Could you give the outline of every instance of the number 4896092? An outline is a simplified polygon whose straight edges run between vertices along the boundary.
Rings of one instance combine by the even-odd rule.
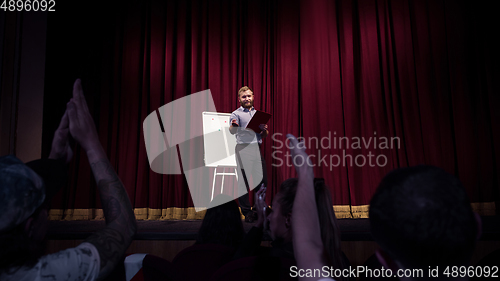
[[[0,10],[13,12],[16,11],[20,12],[21,11],[55,11],[55,0],[4,0],[0,6]]]

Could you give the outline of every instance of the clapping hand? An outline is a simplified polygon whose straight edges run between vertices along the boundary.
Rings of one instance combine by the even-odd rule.
[[[256,226],[262,228],[264,225],[265,220],[266,222],[266,211],[267,207],[266,200],[266,190],[267,188],[262,184],[260,189],[256,192],[254,194],[254,199],[255,205],[257,212],[258,217]]]
[[[48,159],[55,159],[64,161],[67,165],[70,162],[73,156],[73,152],[70,144],[69,127],[69,122],[68,111],[66,111],[63,116],[59,125],[56,131],[55,131],[50,154]]]
[[[94,121],[89,111],[84,95],[80,79],[77,79],[74,84],[73,93],[73,97],[68,104],[67,109],[69,120],[69,130],[72,136],[82,147],[87,153],[92,150],[102,148],[98,136]]]

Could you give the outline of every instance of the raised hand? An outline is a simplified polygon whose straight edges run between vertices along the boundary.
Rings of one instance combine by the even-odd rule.
[[[287,134],[287,137],[290,141],[292,149],[290,149],[297,174],[298,174],[298,184],[293,206],[292,211],[292,221],[293,241],[294,251],[301,254],[295,256],[298,268],[309,268],[313,269],[320,268],[327,264],[324,258],[324,247],[321,236],[321,231],[315,196],[314,185],[314,176],[312,163],[305,151],[306,149],[304,142],[299,142],[292,134]],[[299,278],[300,281],[305,280],[318,280],[318,278],[309,278],[304,276]],[[296,157],[303,158],[299,161]],[[302,163],[302,165],[296,165],[296,163]]]
[[[84,95],[80,79],[77,79],[74,84],[73,91],[73,97],[67,105],[67,114],[69,121],[69,131],[72,136],[82,147],[85,150],[97,184],[106,221],[106,227],[90,236],[85,241],[94,245],[99,253],[101,261],[99,280],[104,279],[115,267],[123,258],[125,253],[131,242],[137,230],[135,216],[129,199],[122,182],[111,165],[103,148],[100,143],[94,121],[89,111]]]
[[[102,148],[98,136],[94,121],[89,112],[89,110],[84,96],[80,78],[74,82],[73,91],[73,97],[67,105],[67,110],[69,118],[69,130],[72,136],[82,147],[87,153],[92,150]]]
[[[298,142],[295,136],[291,134],[287,134],[287,139],[291,140],[290,141],[291,147],[290,151],[292,155],[292,159],[296,159],[296,157],[304,159],[292,161],[294,164],[299,180],[302,178],[304,179],[306,178],[312,182],[314,176],[313,167],[308,155],[305,150],[306,150],[305,143],[303,142]],[[301,165],[296,165],[297,162],[304,164]]]
[[[59,125],[59,126],[55,132],[49,157],[49,159],[56,159],[64,161],[67,165],[70,162],[73,156],[73,152],[69,142],[69,122],[68,111],[66,111],[63,116]]]
[[[263,227],[265,222],[266,222],[266,211],[267,207],[266,200],[266,190],[267,188],[262,184],[260,189],[256,192],[254,192],[254,200],[257,213],[258,217],[256,226],[259,227]]]

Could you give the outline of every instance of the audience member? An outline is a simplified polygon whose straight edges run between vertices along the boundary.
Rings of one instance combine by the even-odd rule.
[[[387,175],[380,184],[370,203],[370,219],[372,235],[383,250],[377,251],[377,258],[395,277],[399,269],[422,269],[422,275],[417,276],[415,271],[408,277],[399,277],[400,280],[425,279],[452,279],[452,275],[444,276],[443,271],[448,266],[468,265],[475,247],[475,242],[481,232],[481,225],[479,217],[473,213],[466,192],[458,179],[439,168],[428,166],[419,166],[395,170]],[[316,198],[312,195],[314,187],[312,166],[306,164],[295,167],[298,174],[299,182],[293,208],[292,227],[294,248],[301,254],[296,256],[298,268],[309,269],[319,269],[328,264],[328,259],[320,235],[320,221],[316,211]],[[303,143],[299,143],[293,135],[288,135],[291,141],[292,158],[300,155],[306,160],[308,156]],[[315,276],[302,276],[298,280],[334,280],[329,277]],[[430,270],[439,267],[438,276],[429,276]]]
[[[123,258],[126,250],[130,244],[136,232],[136,222],[128,196],[123,185],[107,159],[106,154],[99,141],[96,129],[85,100],[80,79],[74,83],[73,97],[67,105],[67,109],[55,134],[49,159],[35,161],[26,165],[14,156],[7,156],[0,158],[0,239],[1,243],[0,264],[0,280],[39,280],[43,279],[58,280],[92,280],[105,278]],[[64,180],[64,166],[57,161],[69,162],[73,154],[69,142],[70,135],[80,145],[87,155],[99,190],[106,222],[106,227],[92,235],[77,247],[69,249],[53,254],[43,256],[43,240],[48,228],[47,212],[49,201]]]
[[[236,249],[242,241],[245,234],[238,205],[234,199],[227,195],[222,194],[215,197],[207,210],[198,233],[196,244],[205,244],[207,243],[224,245]]]
[[[330,193],[322,178],[314,178],[314,191],[317,208],[317,212],[320,222],[320,226],[321,238],[327,252],[330,263],[334,268],[344,268],[348,267],[348,261],[341,252],[340,245],[341,237],[334,211]],[[273,201],[273,209],[267,217],[269,225],[270,234],[274,241],[281,240],[292,246],[292,234],[291,223],[292,211],[297,190],[298,178],[291,178],[286,180],[281,184],[280,189]]]
[[[331,266],[333,262],[326,249],[322,238],[322,234],[316,199],[314,180],[314,175],[312,165],[308,165],[308,161],[304,161],[303,165],[296,165],[294,160],[295,167],[298,177],[297,188],[292,209],[291,226],[293,234],[293,246],[296,252],[295,258],[297,263],[297,269],[320,269],[324,266]],[[300,156],[304,159],[308,159],[308,155],[305,151],[306,148],[304,143],[299,143],[297,139],[292,135],[288,133],[287,137],[290,141],[291,146],[290,150],[293,158]],[[300,275],[298,280],[333,280],[332,278],[313,275],[314,276]]]
[[[197,239],[195,245],[189,247],[181,251],[174,259],[171,266],[167,261],[156,261],[157,268],[147,268],[151,272],[163,272],[163,274],[157,274],[162,280],[166,280],[170,279],[175,280],[195,281],[205,279],[215,273],[218,269],[231,260],[235,251],[240,245],[245,234],[238,205],[234,199],[227,195],[222,194],[215,197],[207,210],[201,226],[199,230]],[[172,268],[167,271],[162,268]],[[191,270],[194,268],[198,270]]]
[[[254,255],[266,255],[283,258],[295,259],[293,242],[294,236],[292,229],[294,223],[293,218],[297,213],[293,211],[294,207],[294,201],[297,195],[299,179],[291,178],[284,181],[280,186],[279,191],[274,198],[272,204],[272,210],[266,213],[265,194],[265,188],[261,188],[255,194],[255,201],[258,217],[256,226],[252,228],[246,236],[243,244],[236,256],[237,258]],[[311,194],[315,200],[314,211],[317,215],[320,222],[320,239],[325,247],[328,264],[331,268],[345,269],[349,267],[349,262],[340,249],[340,232],[338,227],[333,209],[333,205],[328,188],[325,184],[323,179],[313,179]],[[272,248],[259,247],[263,233],[263,229],[266,222],[272,241]],[[341,276],[338,280],[344,280]]]
[[[382,249],[376,254],[380,261],[385,268],[389,268],[394,272],[399,269],[421,269],[425,278],[440,279],[447,279],[443,272],[447,266],[464,266],[469,265],[470,260],[481,232],[480,219],[472,210],[468,197],[463,186],[457,178],[441,169],[436,167],[423,165],[413,167],[397,169],[386,175],[379,185],[370,203],[370,220],[372,236]],[[429,266],[431,270],[438,267],[440,276],[429,276]]]

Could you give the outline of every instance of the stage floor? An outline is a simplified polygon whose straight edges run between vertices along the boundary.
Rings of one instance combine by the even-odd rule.
[[[201,220],[156,220],[152,221],[144,220],[138,220],[138,232],[135,238],[137,240],[195,240],[197,232],[201,225]],[[104,220],[95,221],[50,221],[49,233],[47,238],[51,240],[73,240],[84,239],[97,230],[104,228],[105,224]],[[338,219],[338,223],[342,234],[342,241],[373,241],[370,232],[369,219]],[[500,216],[482,216],[483,230],[482,241],[500,241]],[[250,230],[254,224],[242,222],[246,231]],[[265,233],[264,240],[269,241],[270,237]]]

